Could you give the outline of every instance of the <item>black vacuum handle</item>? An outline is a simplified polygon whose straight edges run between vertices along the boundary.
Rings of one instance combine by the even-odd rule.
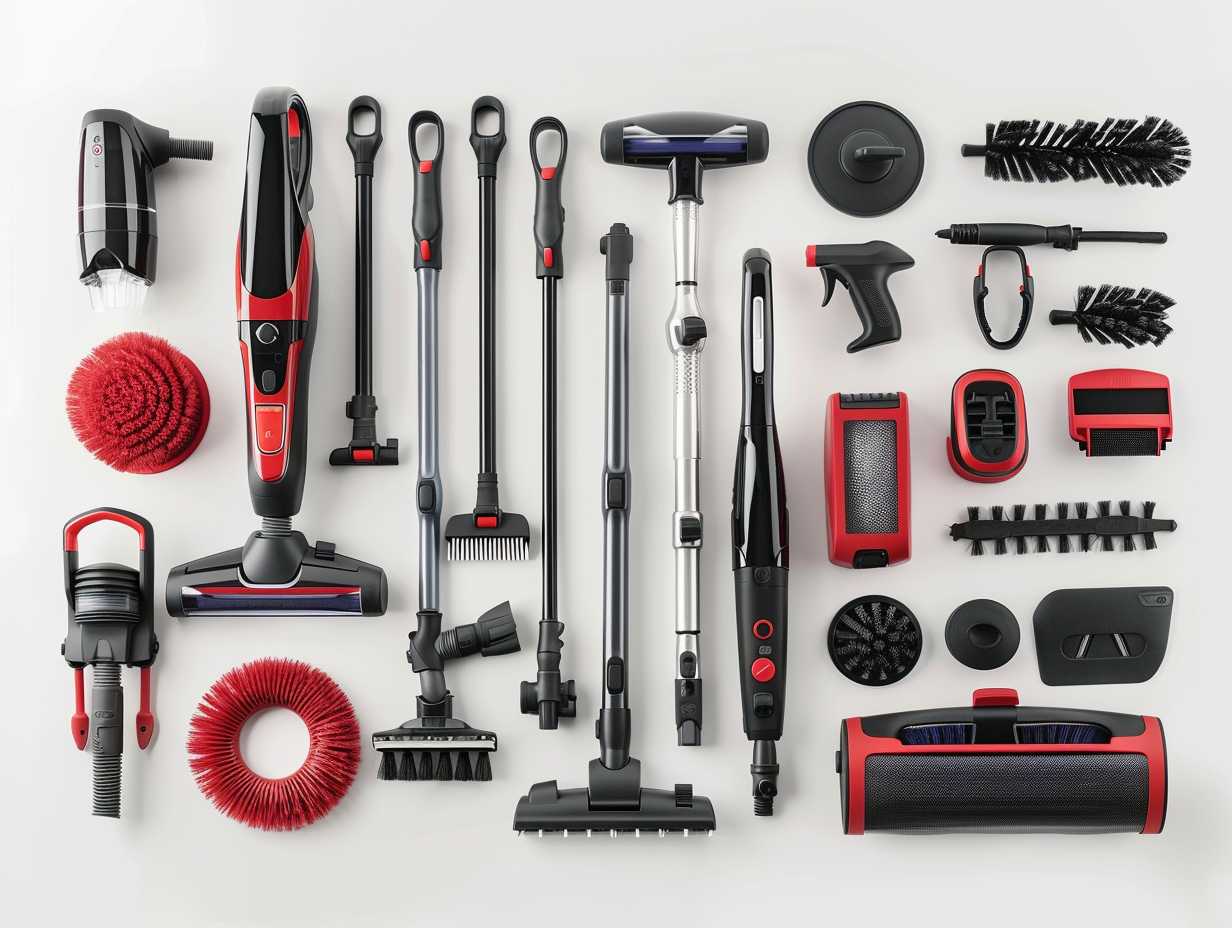
[[[348,128],[346,140],[354,159],[354,172],[356,177],[373,175],[375,157],[383,140],[381,128],[381,107],[376,99],[368,95],[360,95],[351,101],[348,110]],[[373,116],[374,122],[372,131],[363,133],[356,131],[357,116],[370,112]]]
[[[472,107],[470,143],[476,154],[478,165],[478,176],[495,178],[497,174],[497,163],[506,142],[504,106],[496,96],[486,95],[476,99]],[[489,110],[497,113],[498,123],[495,133],[486,135],[479,132],[478,124],[480,114]]]
[[[538,278],[562,278],[564,269],[563,252],[563,230],[565,213],[561,200],[561,185],[566,161],[568,137],[563,123],[555,117],[545,115],[535,122],[530,131],[530,155],[535,174],[536,194],[534,220],[537,266],[536,274]],[[545,166],[541,164],[538,152],[538,145],[541,135],[555,131],[560,140],[560,150],[555,165]]]
[[[443,120],[434,111],[422,110],[412,115],[408,124],[408,142],[414,166],[412,227],[415,243],[415,269],[426,268],[442,269],[443,216],[440,173],[442,167],[445,142]],[[418,150],[416,138],[419,129],[426,125],[435,126],[437,137],[435,153],[431,158],[424,158]]]
[[[781,567],[746,567],[734,572],[744,730],[750,740],[762,739],[779,740],[783,731],[787,643],[788,569]]]

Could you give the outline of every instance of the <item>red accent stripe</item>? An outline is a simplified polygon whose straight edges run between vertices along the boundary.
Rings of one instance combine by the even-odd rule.
[[[138,535],[140,549],[144,550],[146,541],[144,527],[138,522],[130,518],[113,512],[102,510],[98,510],[84,514],[65,526],[64,533],[64,552],[78,551],[78,535],[87,526],[102,521],[111,521],[125,525],[133,529]]]
[[[154,727],[154,716],[151,710],[151,666],[140,667],[140,707],[136,717],[136,738],[139,749],[143,750],[147,748],[152,738]]]
[[[817,245],[807,245],[805,251],[805,263],[806,267],[817,267],[816,256]]]
[[[418,172],[421,174],[426,174],[431,172],[433,165],[433,160],[420,160],[418,167]]]
[[[550,247],[545,247],[543,250],[543,261],[545,268],[552,268],[554,265],[554,250]]]
[[[551,180],[555,177],[557,169],[554,165],[550,167],[545,167],[541,169],[541,178],[546,181]]]
[[[84,668],[74,668],[75,712],[71,719],[71,730],[74,742],[79,750],[84,750],[87,742],[89,725],[88,717],[85,711],[84,682]]]
[[[297,109],[293,107],[288,109],[287,114],[287,129],[289,138],[298,138],[301,134],[301,128],[299,114]]]
[[[420,241],[419,246],[420,256],[423,261],[431,261],[431,246],[429,240],[425,239]]]

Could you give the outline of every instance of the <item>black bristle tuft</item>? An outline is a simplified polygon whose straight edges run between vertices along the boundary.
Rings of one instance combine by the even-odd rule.
[[[453,769],[450,754],[448,750],[441,750],[439,754],[435,771],[434,779],[440,781],[449,781],[453,779]]]
[[[1174,331],[1166,321],[1169,310],[1176,302],[1160,292],[1146,288],[1136,290],[1132,287],[1104,284],[1097,289],[1088,285],[1078,288],[1074,311],[1053,311],[1048,318],[1053,325],[1074,325],[1087,343],[1093,339],[1101,344],[1116,343],[1128,348],[1150,344],[1158,346]]]
[[[492,778],[492,771],[488,752],[484,751],[479,753],[474,768],[474,779],[477,781],[490,781]]]
[[[1118,505],[1120,514],[1122,516],[1129,516],[1131,511],[1131,504],[1129,500],[1121,500]]]
[[[1153,501],[1146,501],[1142,504],[1143,510],[1143,519],[1153,519],[1156,503]]]
[[[1152,531],[1151,533],[1144,533],[1144,546],[1146,550],[1155,550],[1157,546],[1156,537]]]
[[[454,777],[456,781],[471,781],[473,778],[472,773],[472,769],[469,751],[459,751],[455,768]]]
[[[967,507],[967,511],[969,520],[974,521],[979,520],[979,507]]]
[[[1169,186],[1184,177],[1191,164],[1191,150],[1185,134],[1169,121],[1152,116],[1143,120],[1106,118],[1103,122],[1076,120],[1072,126],[1037,120],[1012,120],[986,124],[985,145],[963,150],[965,154],[983,154],[985,176],[992,179],[1031,182],[1083,181],[1096,177],[1119,186],[1142,184],[1158,187]]]
[[[393,780],[397,778],[397,759],[394,752],[390,751],[382,751],[378,774],[379,780]]]
[[[1134,551],[1136,547],[1133,534],[1128,534],[1123,537],[1123,551]]]
[[[982,540],[976,539],[971,542],[970,552],[972,556],[980,556],[984,553]]]
[[[1005,538],[998,538],[994,540],[994,550],[996,555],[1004,555],[1007,551],[1007,544]]]
[[[414,753],[410,751],[401,751],[398,769],[398,780],[403,781],[413,781],[418,780],[416,772]]]
[[[1000,506],[993,506],[991,509],[991,519],[994,521],[1001,521],[1004,516],[1004,507]]]
[[[428,751],[418,752],[418,780],[429,780],[433,779],[434,772],[432,752]]]
[[[1101,537],[1101,546],[1103,551],[1111,551],[1115,550],[1115,547],[1112,535],[1106,535]]]
[[[1026,510],[1026,506],[1022,504],[1015,504],[1012,508],[1012,517],[1014,521],[1021,521],[1025,518]]]
[[[1026,536],[1018,536],[1016,539],[1016,553],[1020,555],[1028,553],[1028,544]]]

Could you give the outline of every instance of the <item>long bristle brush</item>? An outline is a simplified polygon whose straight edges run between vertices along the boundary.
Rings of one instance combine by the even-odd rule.
[[[1184,177],[1191,164],[1190,142],[1182,131],[1166,119],[1150,116],[1143,120],[1107,118],[1101,122],[1078,120],[1071,125],[1042,120],[1014,120],[987,124],[984,145],[962,145],[961,154],[965,157],[984,157],[986,177],[996,180],[1033,182],[1082,181],[1096,177],[1119,186],[1146,184],[1156,187],[1169,186]]]
[[[1074,516],[1070,516],[1070,503],[1057,503],[1055,518],[1049,518],[1047,504],[1037,504],[1032,507],[1032,519],[1026,519],[1028,506],[1013,505],[1010,518],[1006,520],[1004,506],[991,506],[989,518],[981,519],[979,507],[967,507],[968,521],[951,525],[951,539],[970,541],[971,555],[984,555],[986,542],[992,542],[995,555],[1006,554],[1013,540],[1016,554],[1028,553],[1028,538],[1034,538],[1037,554],[1051,551],[1051,538],[1057,538],[1057,549],[1061,554],[1073,551],[1071,536],[1077,536],[1080,550],[1089,552],[1095,539],[1099,539],[1101,550],[1115,551],[1115,538],[1122,538],[1121,551],[1136,551],[1135,535],[1143,535],[1143,546],[1147,551],[1157,548],[1156,533],[1176,531],[1177,523],[1173,520],[1154,519],[1155,502],[1143,502],[1141,516],[1131,515],[1131,501],[1119,501],[1115,516],[1111,501],[1099,501],[1095,516],[1089,516],[1089,505],[1083,501],[1073,504]]]
[[[1104,284],[1098,287],[1084,284],[1077,292],[1074,311],[1054,310],[1048,315],[1051,325],[1073,325],[1086,343],[1096,342],[1103,345],[1116,343],[1128,348],[1150,344],[1158,346],[1174,331],[1166,321],[1169,310],[1176,302],[1160,292],[1146,288],[1136,289],[1132,287]]]

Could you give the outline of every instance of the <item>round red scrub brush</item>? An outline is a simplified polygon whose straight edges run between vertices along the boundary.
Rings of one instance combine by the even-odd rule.
[[[289,831],[308,825],[329,812],[342,798],[355,778],[361,754],[359,725],[348,697],[327,674],[305,663],[287,659],[265,658],[234,668],[218,680],[205,695],[191,721],[187,745],[192,772],[201,791],[224,814],[251,827],[264,830]],[[298,714],[309,732],[308,754],[300,768],[288,776],[276,779],[260,776],[247,765],[240,751],[240,734],[248,720],[261,711],[279,706]]]
[[[79,364],[69,383],[66,400],[69,421],[78,439],[95,457],[120,472],[146,474],[162,472],[179,464],[195,450],[204,435],[209,417],[209,395],[205,380],[194,363],[166,340],[141,331],[121,334],[99,345]]]

